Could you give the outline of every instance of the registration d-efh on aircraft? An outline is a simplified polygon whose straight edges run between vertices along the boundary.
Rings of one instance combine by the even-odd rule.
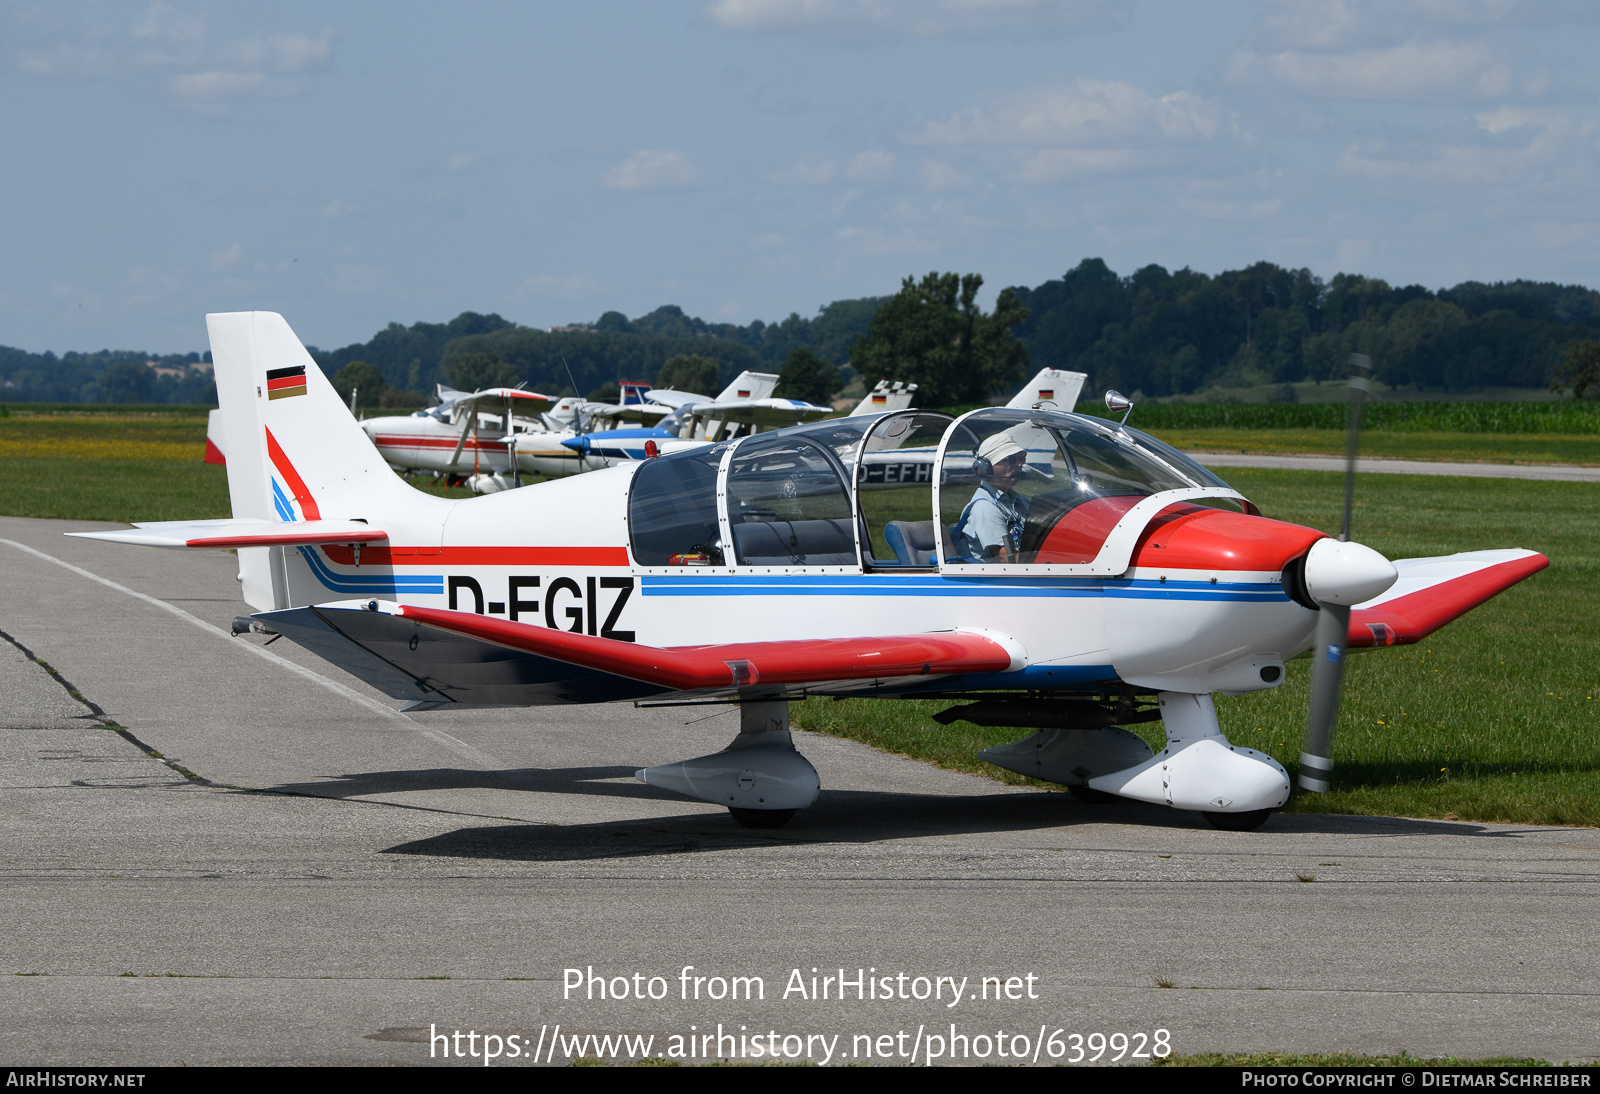
[[[288,637],[416,710],[616,701],[737,701],[742,730],[723,752],[639,771],[640,780],[729,808],[741,824],[775,827],[818,798],[819,776],[790,740],[788,700],[808,696],[909,696],[969,701],[938,716],[1038,731],[983,758],[1067,787],[1081,796],[1112,795],[1204,813],[1221,828],[1253,828],[1289,798],[1289,775],[1272,757],[1228,742],[1219,730],[1211,695],[1278,687],[1287,661],[1316,645],[1312,693],[1335,695],[1345,649],[1413,642],[1547,564],[1533,551],[1507,550],[1391,562],[1367,547],[1261,516],[1248,500],[1186,456],[1130,428],[1045,407],[980,409],[957,418],[918,410],[832,419],[477,498],[450,501],[413,490],[387,467],[282,317],[260,311],[207,317],[224,424],[233,519],[139,525],[89,538],[176,548],[238,548],[244,595],[260,626]],[[1332,706],[1315,699],[1302,777],[1324,789]],[[1124,725],[1161,719],[1167,742],[1158,754]]]

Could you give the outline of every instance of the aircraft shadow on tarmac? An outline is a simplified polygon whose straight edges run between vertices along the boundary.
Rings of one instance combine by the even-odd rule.
[[[449,857],[541,861],[562,861],[703,852],[772,844],[858,843],[991,832],[1041,830],[1092,824],[1114,824],[1146,829],[1199,829],[1221,840],[1268,841],[1289,834],[1406,835],[1516,835],[1469,823],[1341,815],[1279,814],[1255,833],[1213,832],[1201,815],[1130,802],[1085,805],[1058,791],[1004,792],[978,795],[947,795],[825,789],[817,804],[801,813],[784,829],[758,832],[739,827],[726,812],[707,805],[705,812],[576,824],[506,823],[469,827],[385,848],[386,853]],[[671,793],[631,781],[632,768],[608,767],[503,770],[435,769],[372,772],[342,776],[339,780],[277,786],[273,791],[340,799],[409,791],[472,788],[603,796],[638,800],[683,801]]]

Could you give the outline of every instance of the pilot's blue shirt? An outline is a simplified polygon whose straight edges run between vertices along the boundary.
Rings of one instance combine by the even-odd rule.
[[[1007,494],[986,481],[980,484],[955,528],[954,543],[958,555],[984,562],[997,561],[997,552],[992,549],[1004,544],[1013,556],[1017,554],[1030,500],[1014,493]]]

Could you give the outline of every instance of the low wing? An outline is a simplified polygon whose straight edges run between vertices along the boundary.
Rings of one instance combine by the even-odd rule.
[[[215,519],[211,520],[137,523],[129,530],[65,533],[72,537],[163,548],[236,548],[270,546],[295,546],[331,543],[362,543],[388,539],[388,533],[361,521],[329,520],[278,522],[255,519]]]
[[[505,647],[679,691],[780,684],[785,685],[867,679],[1005,671],[1013,668],[1013,654],[993,638],[973,632],[953,631],[914,635],[747,643],[661,648],[487,617],[471,613],[398,605],[391,610],[395,616]]]
[[[1469,552],[1439,557],[1395,560],[1399,578],[1383,595],[1352,609],[1347,645],[1351,648],[1413,644],[1506,589],[1546,567],[1549,561],[1542,553],[1516,549]]]
[[[683,693],[735,695],[749,686],[791,692],[804,685],[929,677],[1020,668],[1024,657],[1010,653],[1001,639],[963,631],[872,638],[660,648],[459,612],[358,600],[262,613],[254,618],[414,709],[451,705],[518,706],[618,701]]]

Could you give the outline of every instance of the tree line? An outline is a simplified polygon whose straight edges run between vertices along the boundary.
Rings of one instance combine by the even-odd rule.
[[[495,314],[465,312],[446,323],[390,324],[368,341],[329,351],[308,347],[316,362],[364,407],[422,405],[439,382],[462,388],[521,383],[548,394],[608,395],[619,380],[634,379],[713,394],[745,369],[780,373],[780,395],[824,403],[857,376],[915,381],[923,406],[970,404],[1009,394],[1031,369],[1047,366],[1086,372],[1086,392],[1113,388],[1146,397],[1192,395],[1213,388],[1339,379],[1351,351],[1370,355],[1379,380],[1425,393],[1555,384],[1585,398],[1600,397],[1595,365],[1572,348],[1600,340],[1600,293],[1583,286],[1526,281],[1468,282],[1436,291],[1343,272],[1330,279],[1266,262],[1213,275],[1149,265],[1123,277],[1098,258],[1089,258],[1040,286],[1004,288],[989,311],[977,305],[981,275],[936,272],[905,279],[894,295],[833,301],[812,316],[743,325],[707,322],[671,304],[634,318],[609,310],[594,320],[548,331],[519,326]],[[216,398],[198,354],[151,358],[136,352],[35,354],[0,346],[0,401],[205,402]],[[160,377],[143,364],[148,359],[186,369]]]

